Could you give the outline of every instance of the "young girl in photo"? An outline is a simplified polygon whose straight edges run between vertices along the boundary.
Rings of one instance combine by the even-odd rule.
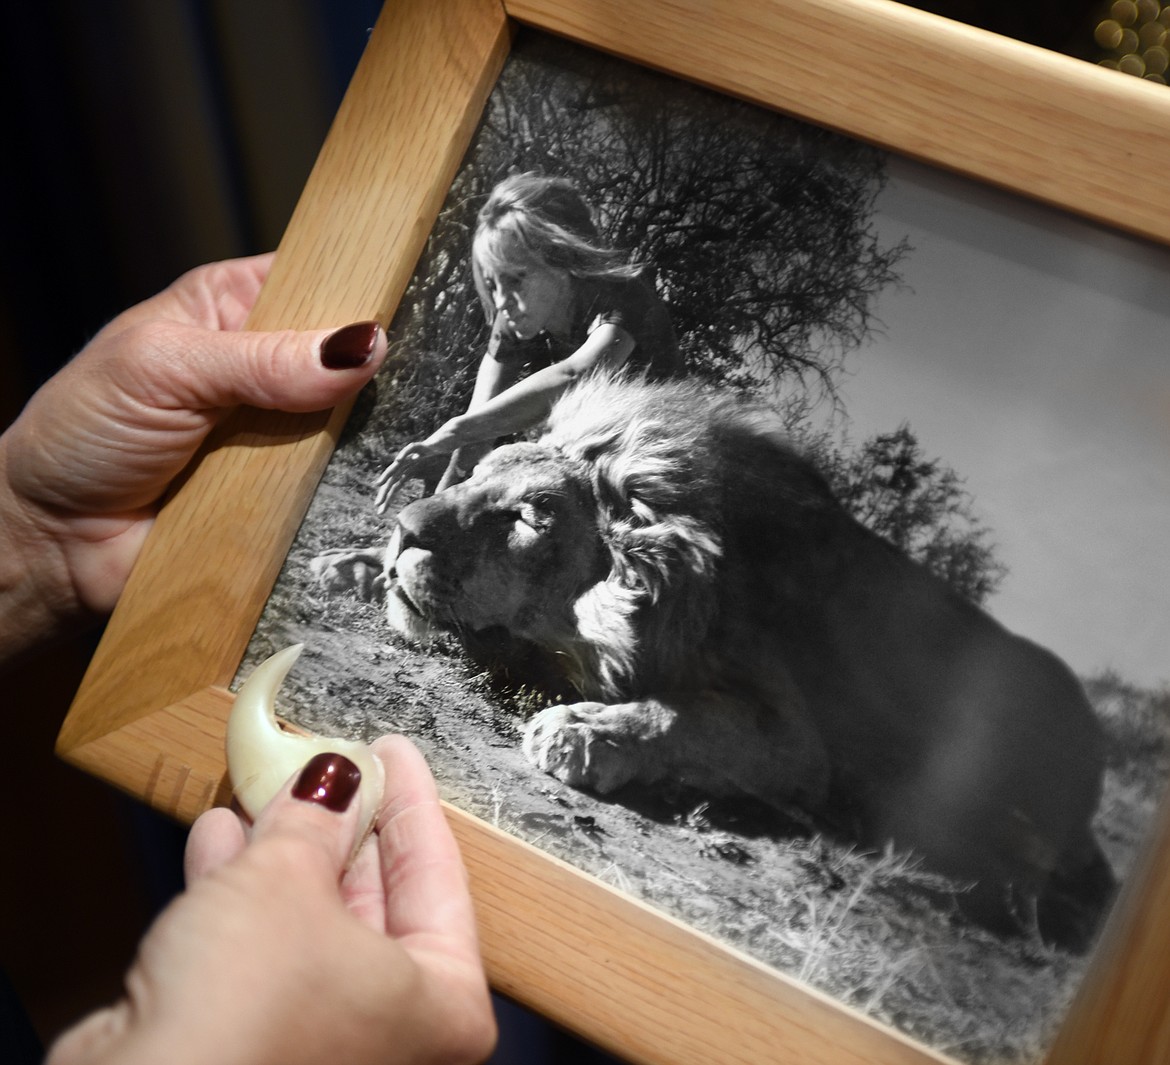
[[[525,430],[543,421],[564,389],[591,370],[623,368],[654,380],[682,374],[682,361],[667,308],[636,265],[601,240],[588,206],[573,183],[565,179],[526,173],[507,178],[496,186],[479,214],[472,249],[472,269],[476,287],[492,330],[467,412],[449,420],[425,440],[408,444],[376,480],[378,510],[383,511],[403,484],[437,456],[452,456],[438,489],[463,480],[499,437]]]

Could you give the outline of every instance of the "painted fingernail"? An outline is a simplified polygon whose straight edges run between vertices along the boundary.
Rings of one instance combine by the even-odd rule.
[[[376,321],[354,323],[329,334],[321,344],[320,357],[322,364],[327,368],[333,370],[353,369],[363,366],[371,357],[375,349],[380,327]]]
[[[355,764],[343,755],[324,752],[313,757],[305,766],[292,789],[293,797],[303,801],[318,803],[337,813],[345,812],[358,790],[361,779],[361,772]]]

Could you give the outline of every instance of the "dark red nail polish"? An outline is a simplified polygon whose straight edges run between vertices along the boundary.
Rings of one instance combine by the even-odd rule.
[[[325,752],[313,757],[305,766],[292,789],[292,796],[303,801],[318,803],[337,813],[342,813],[347,809],[358,790],[361,779],[361,772],[355,764],[343,755]]]
[[[380,326],[376,321],[354,323],[342,328],[327,336],[322,343],[320,351],[321,362],[326,368],[334,370],[354,369],[363,366],[372,356],[377,340]]]

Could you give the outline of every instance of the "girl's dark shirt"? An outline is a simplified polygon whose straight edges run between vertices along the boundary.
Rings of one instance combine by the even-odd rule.
[[[502,313],[495,318],[487,354],[501,362],[519,365],[524,376],[566,358],[582,346],[590,334],[603,323],[618,326],[631,336],[635,345],[624,367],[628,373],[645,374],[650,381],[683,376],[683,364],[668,309],[649,282],[640,277],[626,279],[579,279],[575,284],[570,331],[563,337],[543,332],[526,341],[512,337]]]

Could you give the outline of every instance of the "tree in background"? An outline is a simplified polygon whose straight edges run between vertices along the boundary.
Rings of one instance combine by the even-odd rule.
[[[872,227],[874,202],[885,181],[882,154],[859,143],[551,38],[533,35],[519,40],[437,224],[392,331],[405,354],[394,385],[405,401],[392,419],[398,439],[424,434],[466,403],[488,329],[473,290],[468,259],[477,211],[496,182],[511,173],[530,170],[570,177],[593,204],[605,238],[644,265],[669,305],[690,374],[737,388],[802,387],[836,401],[835,380],[843,359],[872,329],[872,298],[897,278],[895,267],[906,246],[882,247]]]
[[[927,458],[910,426],[904,422],[896,431],[874,435],[855,450],[822,449],[821,463],[843,505],[862,523],[946,581],[954,590],[980,605],[996,590],[1008,571],[996,558],[989,531],[975,515],[971,497],[957,473],[939,460]]]
[[[855,141],[541,35],[519,39],[428,242],[391,331],[393,376],[392,401],[375,407],[366,425],[370,464],[388,460],[396,442],[424,436],[467,403],[489,331],[473,287],[469,259],[477,211],[499,179],[526,170],[570,177],[593,204],[604,237],[646,267],[669,306],[689,373],[713,384],[780,397],[795,435],[806,437],[809,412],[825,401],[843,415],[836,385],[846,355],[861,344],[874,328],[873,301],[882,288],[898,282],[896,268],[908,245],[882,246],[873,226],[875,200],[886,182],[883,154]],[[861,520],[979,603],[1004,576],[955,472],[923,457],[908,426],[868,442],[854,455],[822,441],[817,450],[844,501]]]

